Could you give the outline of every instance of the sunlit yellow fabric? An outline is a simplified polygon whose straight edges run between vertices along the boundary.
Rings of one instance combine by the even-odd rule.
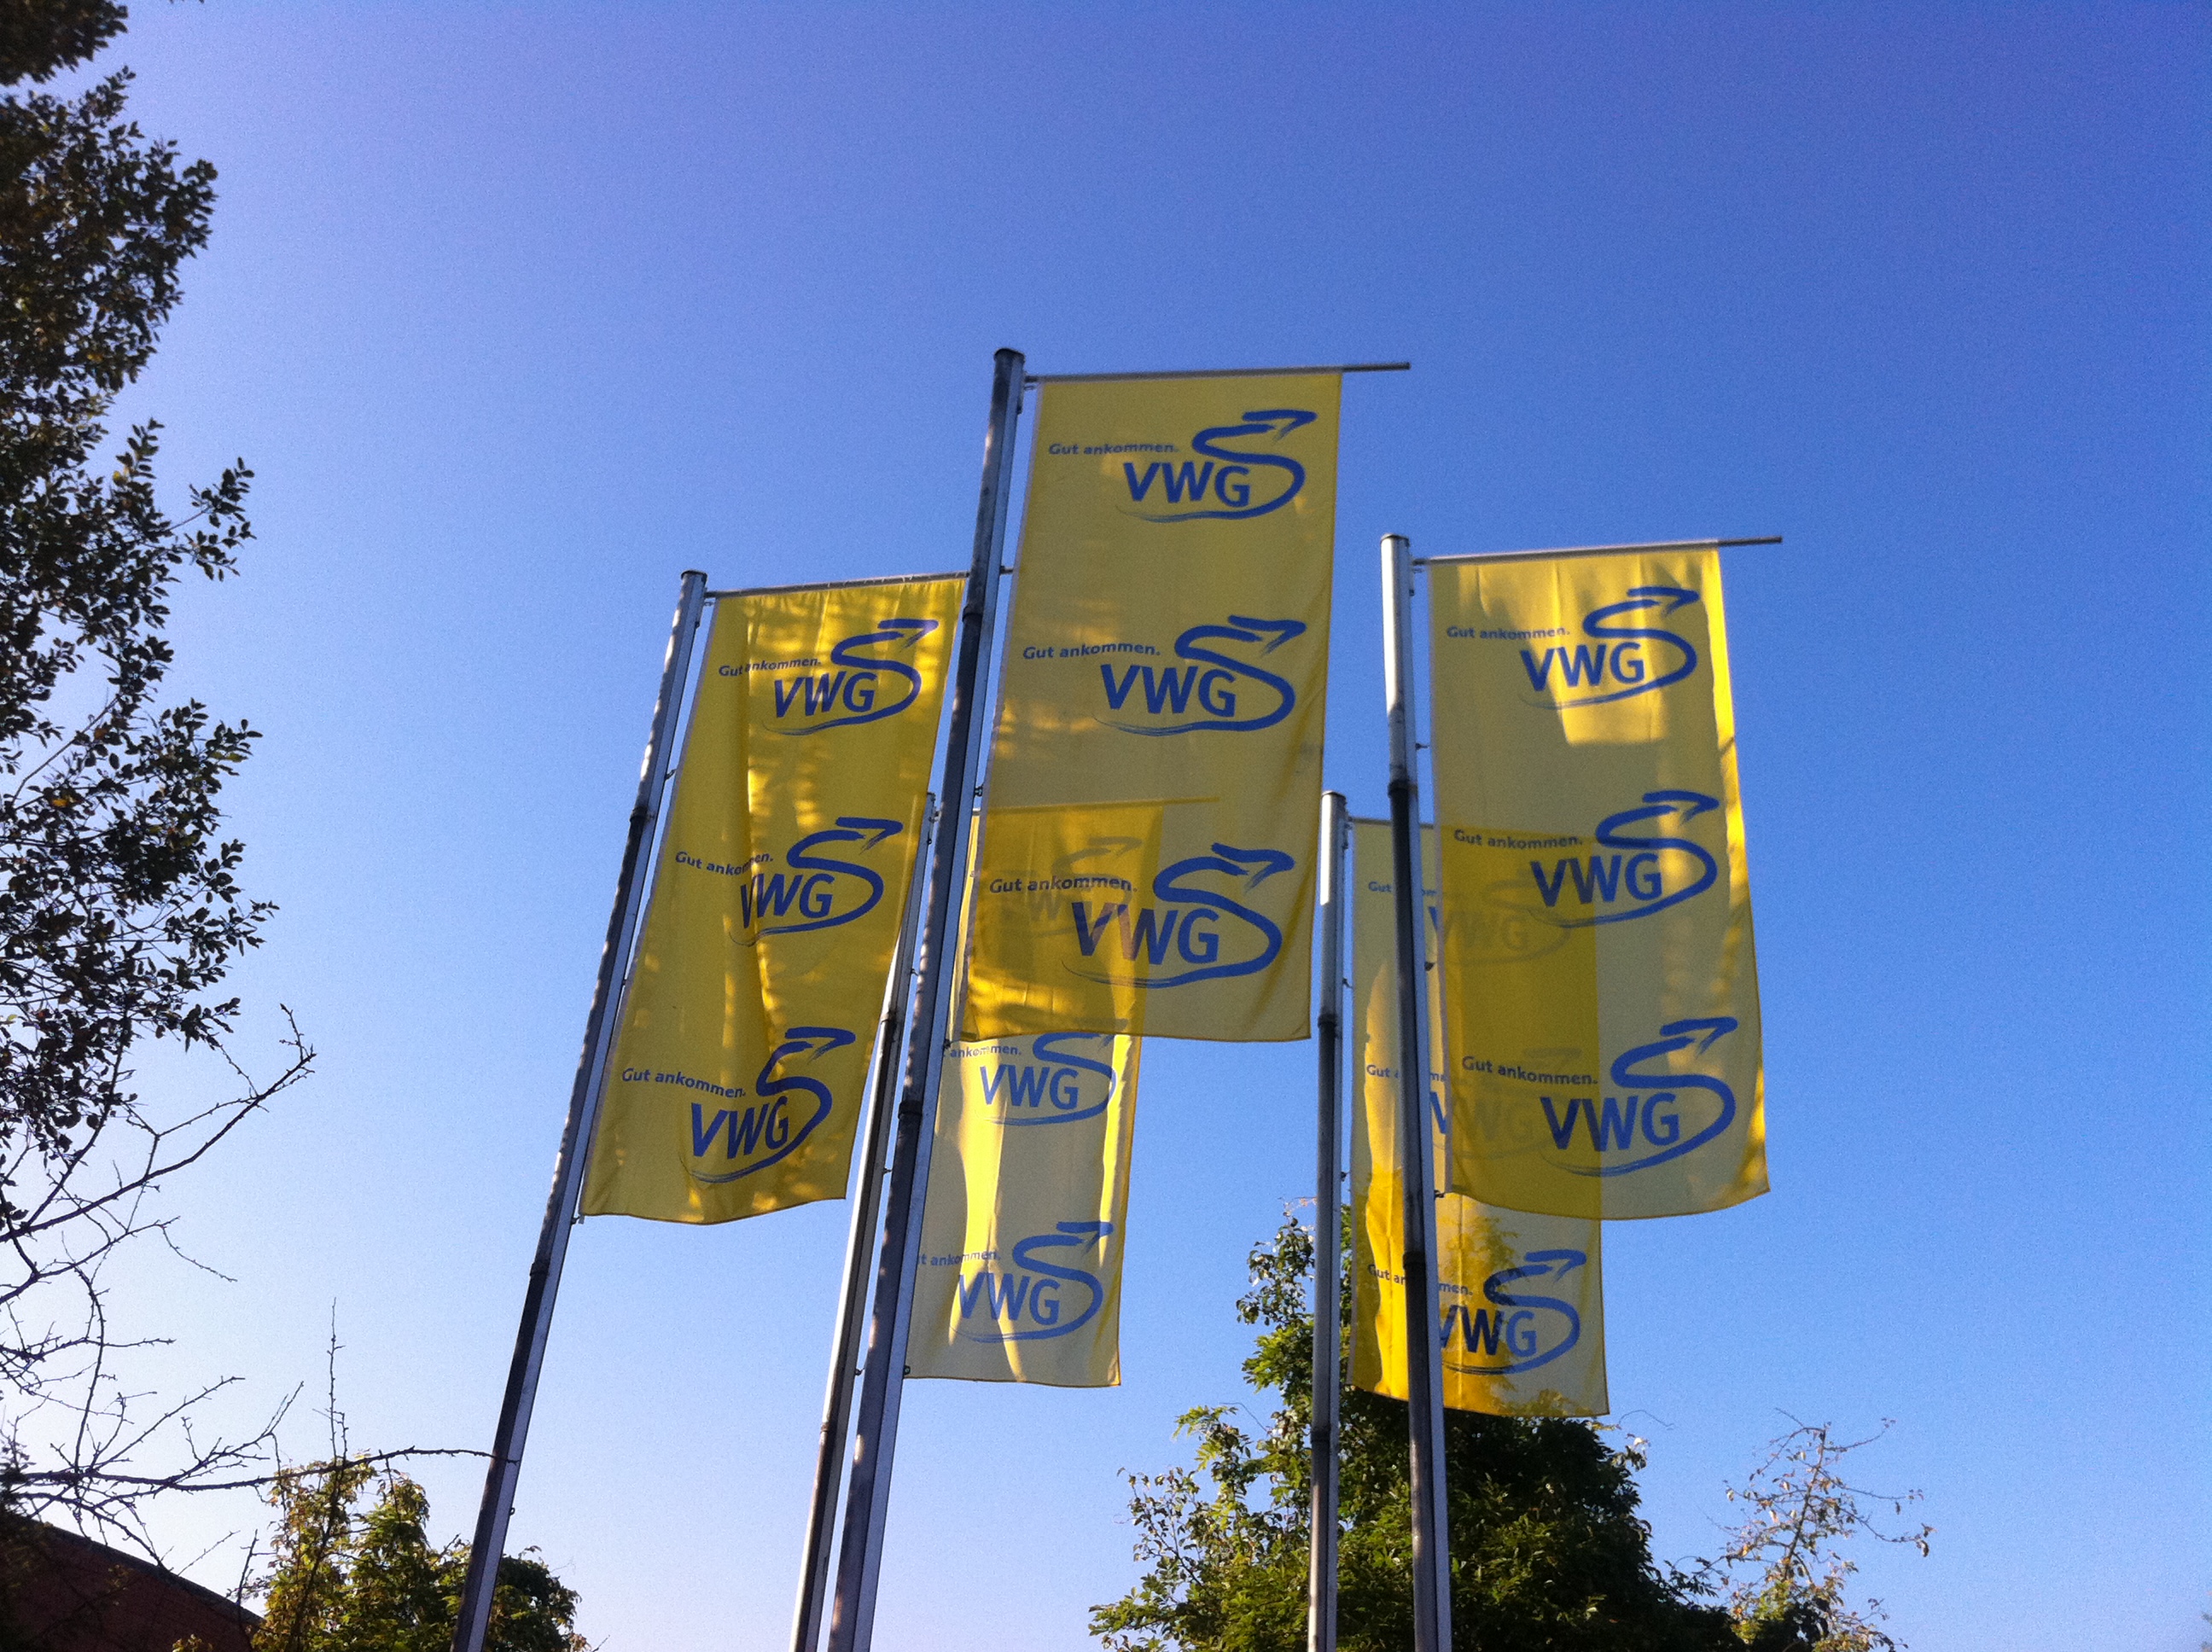
[[[1604,1344],[1600,1222],[1498,1209],[1449,1192],[1438,1200],[1438,1277],[1445,1406],[1500,1415],[1600,1415],[1608,1409]],[[1353,1054],[1358,1078],[1352,1123],[1353,1333],[1352,1382],[1358,1387],[1401,1399],[1407,1397],[1402,1184],[1399,1154],[1398,1009],[1390,838],[1387,824],[1355,823],[1352,910]],[[1439,1019],[1432,1011],[1430,1078],[1432,1138],[1440,1169],[1448,1148],[1442,1102],[1445,1047]],[[1436,838],[1432,829],[1424,834],[1428,878],[1434,878]],[[1441,911],[1431,895],[1429,926],[1431,959]]]
[[[1325,705],[1340,381],[1334,375],[1048,385],[1042,392],[990,776],[963,1036],[979,1039],[1073,1029],[1223,1040],[1293,1040],[1308,1035],[1310,929]]]
[[[715,1223],[845,1194],[854,1133],[915,859],[963,582],[957,580],[808,590],[724,599],[717,604],[618,1042],[604,1090],[581,1209],[682,1222]]]
[[[1452,1054],[1453,1187],[1513,1209],[1606,1218],[1665,1217],[1729,1206],[1766,1191],[1760,1025],[1718,556],[1711,549],[1431,566],[1433,752],[1445,911],[1442,1002]]]
[[[951,1046],[941,1084],[907,1361],[909,1376],[1083,1387],[1118,1386],[1121,1283],[1139,1042],[1112,1035],[1058,1033]]]

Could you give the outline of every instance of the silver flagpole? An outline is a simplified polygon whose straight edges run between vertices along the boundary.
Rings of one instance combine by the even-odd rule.
[[[1317,1022],[1319,1068],[1310,1441],[1310,1532],[1309,1652],[1335,1652],[1338,1569],[1339,1428],[1341,1349],[1340,1313],[1341,1229],[1340,1145],[1342,1137],[1342,1009],[1345,994],[1345,938],[1348,823],[1345,797],[1331,791],[1322,798],[1320,930],[1322,984]]]
[[[845,1275],[831,1361],[793,1631],[793,1652],[811,1652],[818,1643],[825,1607],[838,1479],[850,1421],[884,1168],[906,1014],[913,987],[913,960],[930,838],[938,817],[934,795],[926,806],[923,839],[914,863],[895,963],[887,987],[862,1132],[862,1159],[851,1215]]]
[[[1404,1193],[1404,1251],[1414,1572],[1415,1652],[1446,1652],[1452,1643],[1438,1289],[1436,1173],[1429,1108],[1429,988],[1425,953],[1426,904],[1419,835],[1420,811],[1412,690],[1415,580],[1407,538],[1393,534],[1382,539],[1386,687],[1390,752],[1389,795],[1398,986],[1399,1169]]]
[[[929,895],[918,952],[920,975],[897,1119],[829,1636],[830,1652],[869,1652],[902,1395],[914,1280],[943,1054],[948,1036],[951,994],[947,989],[965,890],[979,763],[988,730],[988,675],[1012,477],[1012,452],[1021,405],[1024,360],[1019,351],[997,351],[972,561],[962,614],[945,768],[938,793],[944,817],[933,847]]]
[[[525,1446],[589,1147],[584,1132],[604,1071],[613,1027],[612,1007],[639,922],[647,877],[640,876],[640,860],[652,841],[675,757],[672,738],[687,681],[707,585],[704,573],[685,572],[647,746],[570,1103],[538,1243],[530,1268],[520,1323],[500,1413],[453,1643],[454,1652],[482,1652]]]

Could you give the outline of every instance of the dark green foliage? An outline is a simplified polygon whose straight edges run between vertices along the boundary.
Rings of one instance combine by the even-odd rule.
[[[1705,1602],[1710,1584],[1654,1562],[1632,1474],[1640,1461],[1580,1420],[1501,1418],[1451,1412],[1446,1419],[1455,1646],[1542,1652],[1741,1652],[1729,1613]],[[1127,1597],[1094,1611],[1091,1629],[1119,1652],[1176,1648],[1207,1652],[1293,1652],[1305,1644],[1311,1321],[1305,1303],[1314,1254],[1310,1234],[1291,1221],[1251,1257],[1253,1287],[1237,1305],[1242,1320],[1263,1327],[1245,1371],[1255,1388],[1276,1390],[1280,1401],[1261,1433],[1247,1432],[1231,1407],[1199,1408],[1181,1424],[1198,1441],[1198,1469],[1131,1477],[1138,1557],[1150,1570]],[[1402,1652],[1413,1641],[1407,1414],[1404,1404],[1346,1388],[1343,1394],[1339,1636],[1343,1652]]]
[[[220,987],[270,911],[238,886],[242,845],[225,837],[218,797],[258,736],[164,692],[173,654],[164,632],[178,580],[227,576],[252,531],[242,512],[251,472],[236,464],[169,514],[155,495],[156,425],[145,422],[110,442],[113,399],[143,372],[179,295],[179,270],[207,240],[216,174],[127,121],[127,70],[83,82],[69,96],[25,89],[83,64],[124,28],[125,8],[97,0],[12,0],[1,9],[0,182],[0,1503],[21,1515],[52,1515],[150,1551],[140,1506],[165,1490],[233,1480],[269,1443],[196,1438],[188,1425],[196,1395],[161,1397],[125,1385],[117,1356],[148,1343],[121,1336],[107,1317],[104,1267],[115,1251],[170,1223],[150,1193],[214,1149],[240,1122],[306,1072],[313,1055],[294,1035],[289,1066],[270,1083],[247,1078],[223,1047],[239,1008]],[[230,1098],[180,1107],[141,1101],[132,1071],[149,1040],[216,1054]]]
[[[179,294],[179,267],[206,241],[215,173],[124,120],[127,73],[117,73],[67,100],[37,92],[0,98],[0,1223],[25,1222],[43,1176],[69,1164],[104,1125],[133,1103],[127,1059],[143,1036],[213,1042],[228,1027],[236,1003],[211,998],[230,961],[254,941],[266,906],[246,901],[234,880],[241,846],[221,840],[216,795],[256,738],[246,725],[214,722],[198,702],[163,705],[160,691],[173,654],[162,633],[172,583],[186,568],[221,579],[251,531],[241,512],[249,474],[240,464],[191,496],[187,514],[173,520],[155,499],[155,425],[134,428],[111,463],[98,458],[113,396],[141,373]],[[82,58],[122,27],[120,7],[51,3],[10,7],[0,50],[13,83]]]
[[[12,0],[0,10],[0,84],[14,85],[26,80],[43,82],[63,70],[87,60],[125,28],[126,9],[108,0]]]
[[[279,1475],[270,1494],[282,1515],[274,1570],[263,1582],[267,1593],[264,1625],[254,1638],[255,1652],[446,1652],[451,1644],[467,1565],[468,1546],[458,1541],[433,1549],[424,1532],[429,1507],[420,1485],[401,1475],[383,1480],[377,1500],[363,1512],[358,1504],[378,1484],[366,1460],[343,1458]],[[487,1652],[586,1652],[587,1644],[572,1628],[578,1597],[535,1558],[507,1556],[500,1563]]]
[[[1858,1535],[1927,1551],[1932,1527],[1883,1533],[1866,1509],[1887,1502],[1899,1516],[1921,1493],[1882,1494],[1849,1484],[1839,1465],[1872,1439],[1840,1442],[1828,1424],[1800,1425],[1771,1443],[1767,1458],[1729,1498],[1750,1511],[1719,1558],[1686,1572],[1654,1562],[1632,1474],[1644,1465],[1638,1442],[1610,1448],[1598,1429],[1580,1420],[1445,1414],[1455,1649],[1539,1652],[1903,1652],[1882,1629],[1880,1602],[1853,1607],[1844,1590],[1855,1566],[1836,1546]],[[1255,1436],[1237,1422],[1237,1407],[1203,1407],[1185,1414],[1180,1428],[1197,1440],[1196,1468],[1131,1476],[1137,1557],[1149,1570],[1127,1596],[1093,1610],[1091,1630],[1118,1652],[1300,1652],[1306,1631],[1311,1396],[1310,1234],[1291,1220],[1250,1255],[1251,1287],[1237,1306],[1243,1322],[1262,1327],[1244,1372],[1254,1388],[1279,1396],[1265,1429]],[[1341,1410],[1339,1643],[1345,1652],[1401,1652],[1413,1644],[1411,1512],[1406,1406],[1345,1386]],[[1344,1325],[1352,1322],[1349,1275],[1339,1281]],[[1726,1587],[1727,1607],[1710,1603]]]

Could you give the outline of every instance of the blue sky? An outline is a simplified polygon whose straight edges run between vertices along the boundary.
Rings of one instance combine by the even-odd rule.
[[[2015,1651],[2194,1648],[2212,1583],[2207,1395],[2205,919],[2206,13],[2197,6],[870,7],[146,6],[114,58],[138,69],[138,118],[222,169],[216,235],[130,412],[165,420],[175,484],[247,455],[260,535],[240,581],[185,595],[175,620],[185,686],[268,735],[234,798],[253,889],[284,908],[240,980],[269,1039],[281,999],[322,1049],[320,1077],[173,1194],[192,1250],[236,1283],[149,1260],[125,1284],[137,1311],[179,1338],[162,1376],[239,1372],[238,1416],[321,1377],[334,1316],[341,1400],[359,1446],[487,1441],[571,1071],[678,570],[735,584],[957,567],[967,548],[992,349],[1012,343],[1041,372],[1410,358],[1414,371],[1346,386],[1328,776],[1365,813],[1384,801],[1376,540],[1402,531],[1424,551],[1783,532],[1727,562],[1745,805],[1763,967],[1773,1194],[1729,1213],[1613,1229],[1607,1249],[1613,1400],[1654,1455],[1644,1486],[1661,1555],[1712,1553],[1723,1487],[1793,1416],[1895,1430],[1867,1456],[1871,1484],[1926,1488],[1934,1557],[1866,1554],[1863,1580],[1913,1645]],[[1118,1392],[919,1384],[908,1396],[880,1620],[885,1649],[1083,1646],[1085,1612],[1133,1580],[1118,1473],[1180,1461],[1176,1413],[1237,1395],[1243,1254],[1310,1186],[1311,1048],[1154,1045],[1146,1058]],[[606,1648],[785,1645],[844,1215],[826,1206],[705,1232],[596,1220],[577,1236],[514,1529],[584,1594],[583,1626]],[[180,1559],[255,1517],[241,1506],[176,1516]],[[474,1473],[427,1471],[442,1529],[473,1519]],[[321,1425],[303,1398],[287,1440],[311,1453]]]

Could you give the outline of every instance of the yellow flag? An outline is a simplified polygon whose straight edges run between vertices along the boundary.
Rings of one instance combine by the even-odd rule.
[[[1118,1386],[1121,1282],[1138,1068],[1138,1040],[1106,1035],[1060,1033],[951,1046],[940,1089],[907,1361],[909,1376],[1083,1387]]]
[[[854,1132],[915,855],[948,658],[964,583],[957,579],[801,589],[718,601],[617,1044],[610,1063],[581,1209],[695,1224],[720,1222],[845,1194]]]
[[[1710,549],[1431,565],[1433,738],[1444,908],[1454,915],[1443,953],[1443,993],[1453,1067],[1453,1187],[1512,1208],[1614,1218],[1674,1215],[1729,1206],[1766,1191],[1760,1027],[1717,550]]]
[[[963,1036],[982,1039],[1072,1029],[1223,1040],[1289,1040],[1308,1036],[1310,929],[1325,704],[1340,381],[1333,375],[1049,384],[1042,392],[984,824]]]
[[[1503,1415],[1599,1415],[1607,1412],[1600,1222],[1497,1209],[1456,1193],[1438,1200],[1439,1312],[1446,1406]],[[1407,1398],[1403,1200],[1398,1149],[1397,999],[1391,849],[1388,824],[1358,821],[1355,823],[1352,970],[1358,1098],[1353,1114],[1352,1181],[1354,1300],[1352,1382],[1358,1387],[1401,1399]],[[1443,1093],[1445,1045],[1439,1019],[1431,1014],[1431,1118],[1440,1168],[1447,1152]],[[1433,873],[1437,840],[1432,828],[1425,832],[1425,855]],[[1431,958],[1441,909],[1431,902],[1429,926]]]

